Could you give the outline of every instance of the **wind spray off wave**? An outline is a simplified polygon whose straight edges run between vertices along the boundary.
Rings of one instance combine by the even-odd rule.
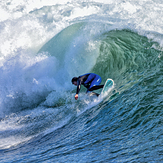
[[[30,0],[25,1],[3,0],[0,3],[0,9],[3,14],[0,18],[0,95],[0,138],[1,162],[28,162],[25,160],[36,162],[40,161],[57,162],[149,162],[155,161],[159,162],[163,159],[162,154],[162,69],[162,44],[163,40],[162,15],[162,2],[149,0],[139,1],[124,1],[120,0],[116,1],[97,0],[89,1],[38,1],[34,2]],[[114,80],[115,86],[108,96],[101,101],[92,100],[87,98],[84,94],[85,90],[81,91],[81,98],[78,102],[74,100],[75,89],[71,83],[71,77],[91,72],[101,75],[103,83],[108,77]]]

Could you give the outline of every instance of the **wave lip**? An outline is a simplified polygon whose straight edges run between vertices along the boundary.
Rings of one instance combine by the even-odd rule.
[[[7,1],[2,0],[0,3],[2,13],[6,16],[0,16],[0,75],[0,118],[0,147],[3,154],[1,158],[4,162],[21,161],[27,160],[36,162],[46,160],[53,162],[81,161],[85,162],[98,161],[105,162],[132,161],[139,162],[143,161],[148,162],[162,160],[162,138],[161,128],[162,126],[162,53],[162,3],[151,0],[145,1],[129,2],[120,0],[116,1],[96,0],[90,2],[78,1],[37,1],[38,4],[30,1],[22,2]],[[109,95],[101,101],[88,99],[84,94],[85,90],[81,90],[81,98],[78,102],[74,100],[75,88],[71,84],[71,78],[88,72],[93,72],[99,74],[102,78],[104,83],[108,77],[113,79],[116,85]],[[42,46],[41,50],[37,53],[38,49]]]

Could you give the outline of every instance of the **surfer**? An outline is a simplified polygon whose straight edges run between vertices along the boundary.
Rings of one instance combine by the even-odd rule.
[[[94,90],[96,90],[102,88],[103,88],[104,85],[100,85],[100,84],[102,80],[100,76],[96,74],[92,73],[89,73],[82,75],[78,77],[73,77],[72,80],[72,85],[73,83],[76,87],[77,85],[77,88],[75,97],[76,101],[78,99],[78,95],[81,87],[81,85],[83,85],[87,88],[87,92],[86,93],[90,92]],[[92,92],[94,94],[98,96],[99,94]]]

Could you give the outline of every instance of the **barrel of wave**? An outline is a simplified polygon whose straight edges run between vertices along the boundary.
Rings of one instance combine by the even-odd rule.
[[[113,79],[116,84],[117,89],[118,88],[122,91],[132,86],[139,81],[139,80],[149,68],[148,65],[152,63],[150,62],[159,55],[159,51],[153,48],[153,46],[157,46],[159,45],[155,42],[150,41],[147,37],[139,35],[139,34],[132,31],[130,30],[125,29],[121,30],[115,30],[109,31],[105,33],[101,36],[99,51],[99,55],[97,59],[96,63],[92,70],[95,73],[100,74],[104,82],[108,77],[112,79]]]

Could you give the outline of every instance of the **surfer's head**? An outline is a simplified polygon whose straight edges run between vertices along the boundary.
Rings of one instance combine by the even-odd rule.
[[[73,84],[77,86],[77,82],[78,78],[77,77],[73,77],[71,81],[72,83]]]

